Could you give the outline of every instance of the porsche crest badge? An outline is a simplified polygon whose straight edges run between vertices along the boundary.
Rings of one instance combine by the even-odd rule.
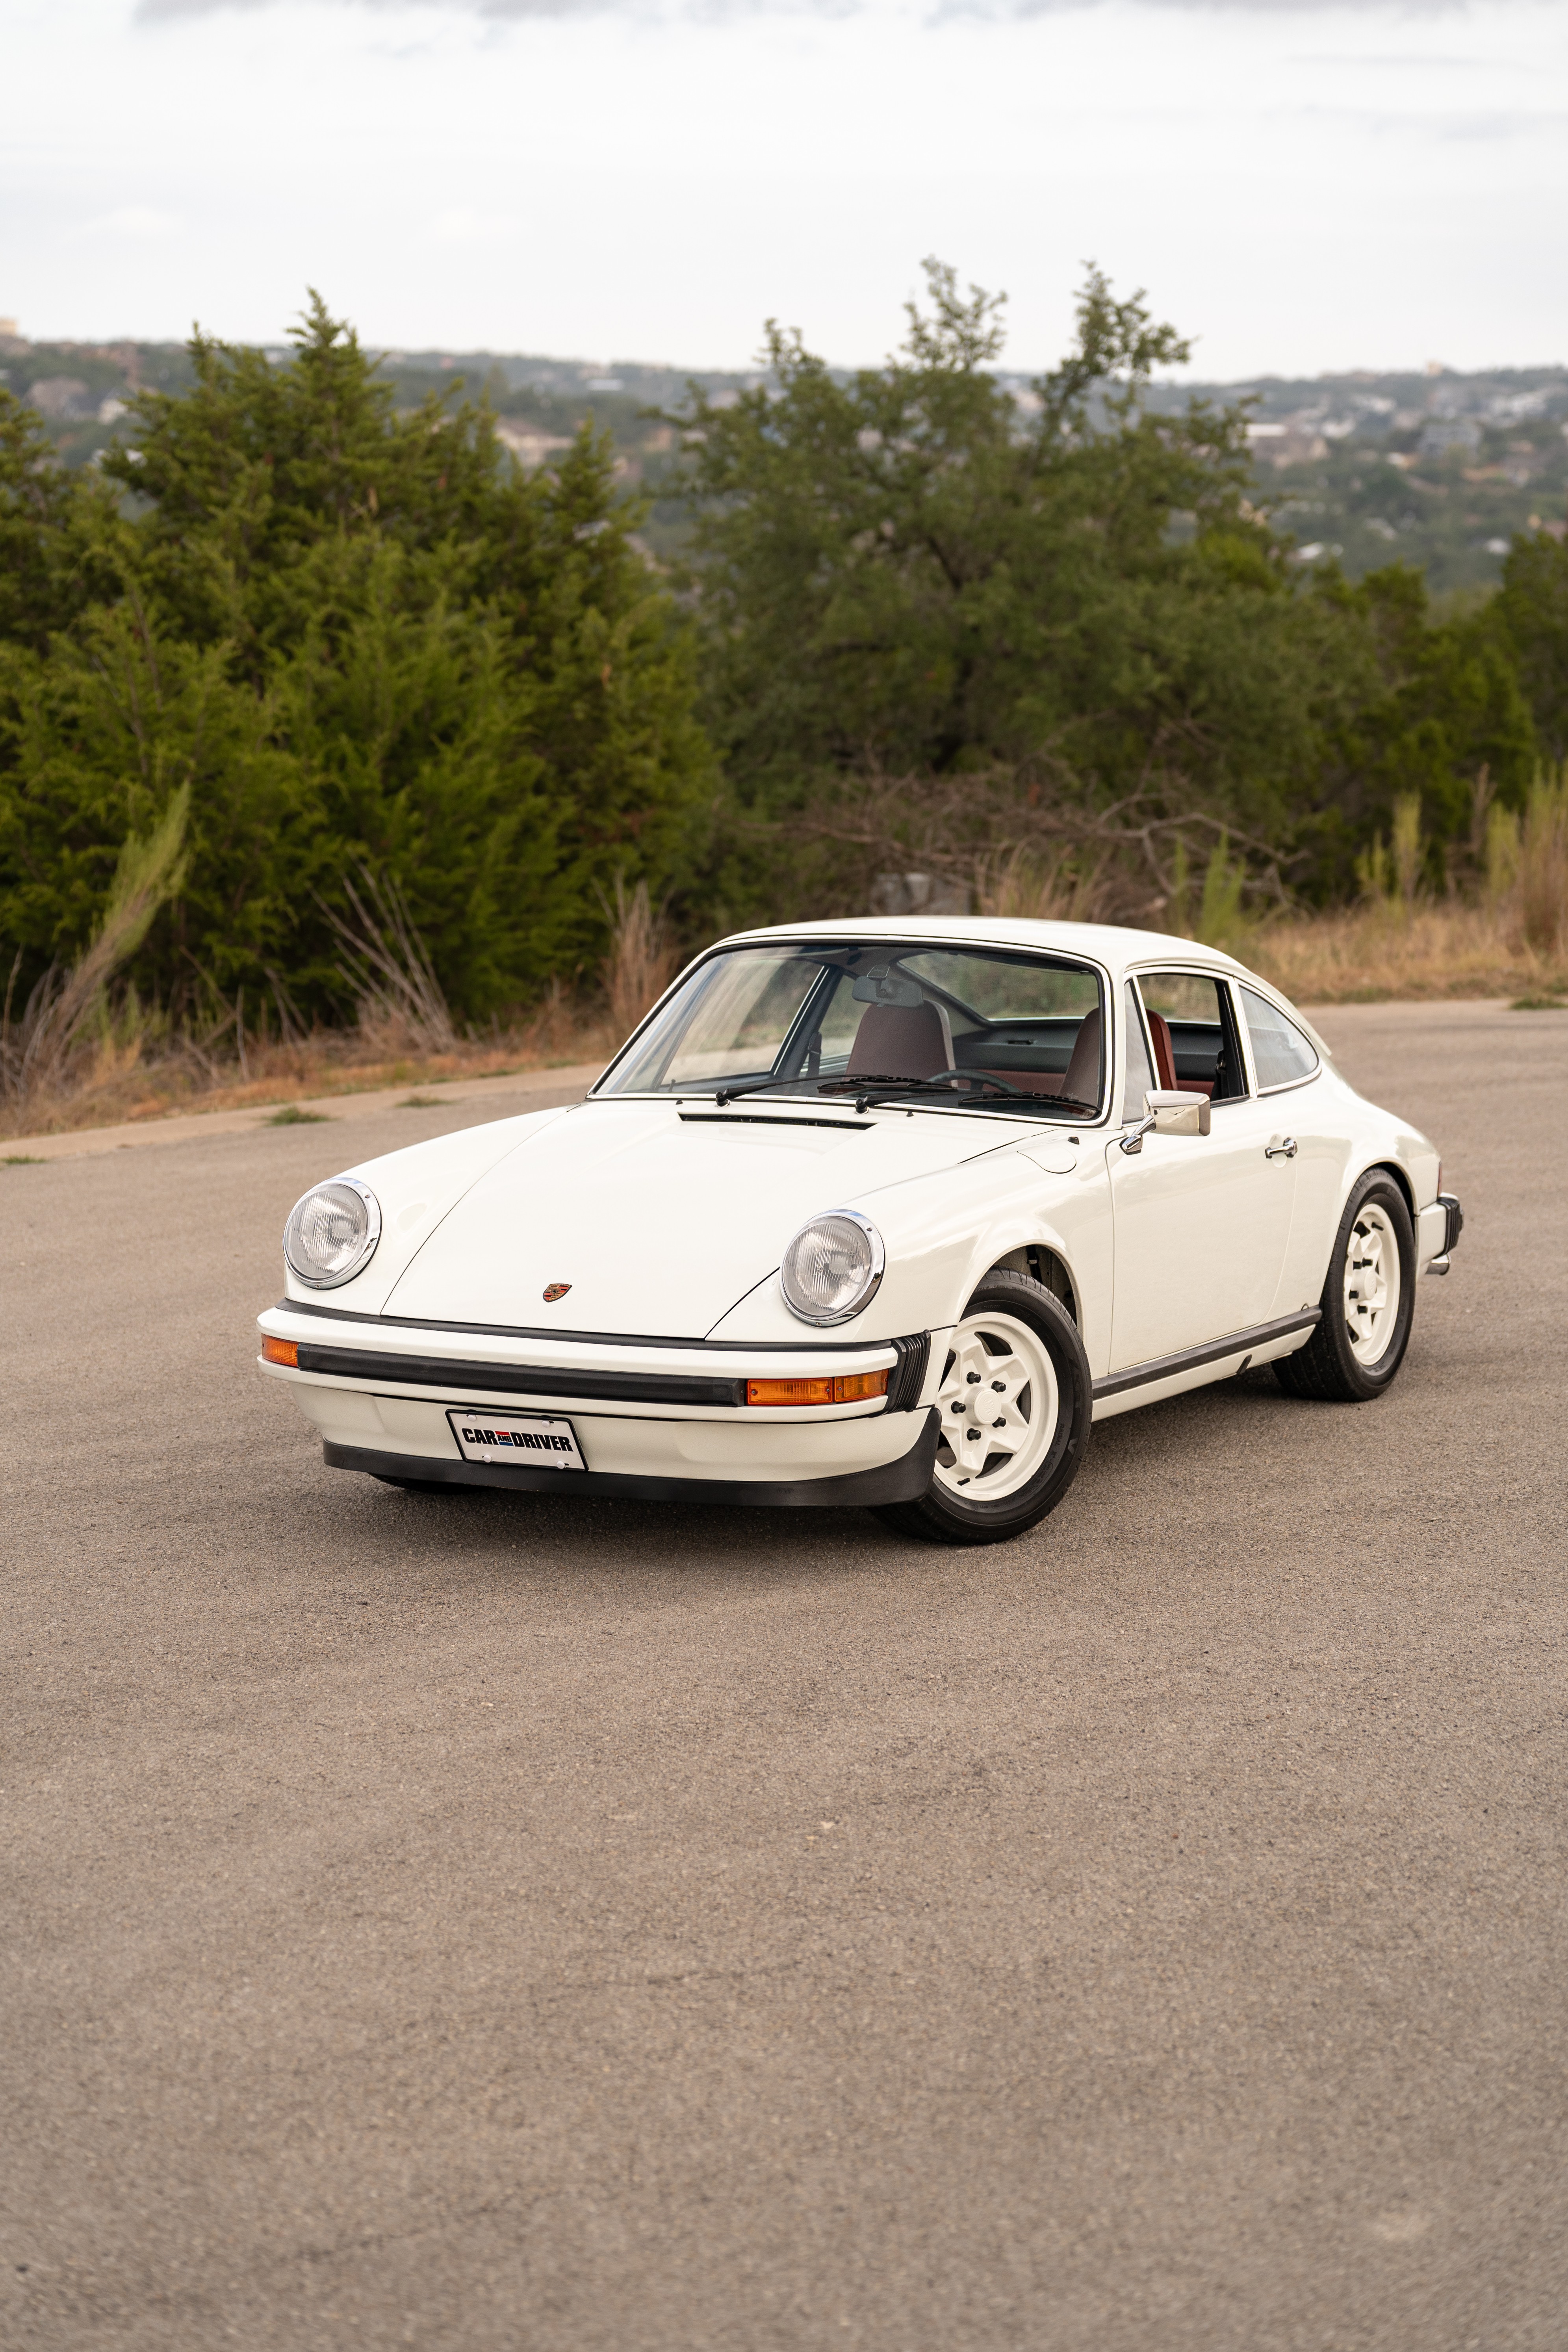
[[[552,1282],[543,1289],[542,1297],[545,1303],[553,1303],[567,1294],[572,1286],[569,1283]]]

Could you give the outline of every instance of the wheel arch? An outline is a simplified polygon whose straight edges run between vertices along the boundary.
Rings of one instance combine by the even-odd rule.
[[[1411,1220],[1413,1232],[1418,1231],[1415,1188],[1409,1173],[1394,1155],[1386,1155],[1368,1160],[1348,1175],[1338,1196],[1332,1224],[1326,1236],[1318,1286],[1320,1292],[1328,1276],[1334,1244],[1349,1202],[1359,1186],[1372,1176],[1385,1176],[1397,1186]]]
[[[1347,1202],[1356,1187],[1369,1175],[1381,1174],[1390,1177],[1398,1185],[1415,1229],[1418,1213],[1413,1181],[1407,1171],[1394,1159],[1381,1159],[1371,1163],[1352,1179],[1344,1197]]]
[[[1020,1244],[994,1259],[977,1279],[984,1280],[990,1272],[1011,1272],[1036,1281],[1059,1301],[1081,1332],[1082,1318],[1077,1284],[1065,1256],[1055,1244],[1043,1240]]]

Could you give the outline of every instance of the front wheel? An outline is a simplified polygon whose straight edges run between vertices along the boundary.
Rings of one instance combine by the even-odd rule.
[[[1383,1394],[1398,1371],[1407,1348],[1414,1310],[1415,1252],[1414,1231],[1405,1196],[1392,1177],[1373,1170],[1354,1186],[1338,1230],[1321,1300],[1321,1318],[1307,1346],[1274,1364],[1277,1381],[1291,1396],[1317,1401],[1365,1402]]]
[[[1003,1540],[1029,1528],[1054,1508],[1072,1482],[1083,1457],[1092,1413],[1092,1386],[1088,1361],[1077,1327],[1058,1299],[1041,1286],[1019,1275],[998,1271],[985,1276],[951,1335],[937,1403],[941,1430],[931,1485],[919,1500],[880,1507],[874,1515],[899,1532],[942,1543],[977,1544]]]

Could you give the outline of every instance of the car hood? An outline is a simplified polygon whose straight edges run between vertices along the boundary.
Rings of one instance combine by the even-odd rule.
[[[791,1235],[810,1214],[864,1202],[875,1191],[994,1150],[1039,1128],[990,1118],[877,1111],[859,1120],[848,1110],[795,1115],[646,1102],[586,1102],[531,1134],[475,1181],[426,1241],[393,1288],[381,1311],[395,1318],[578,1333],[621,1333],[701,1339],[746,1294],[775,1272]],[[545,1303],[545,1288],[569,1286],[556,1302]]]

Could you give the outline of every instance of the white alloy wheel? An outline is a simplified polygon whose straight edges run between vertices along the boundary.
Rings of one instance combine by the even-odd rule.
[[[1041,1339],[1021,1318],[984,1310],[956,1326],[950,1343],[951,1352],[937,1401],[941,1424],[935,1469],[936,1483],[966,1501],[988,1502],[1014,1493],[1029,1482],[1046,1458],[1055,1435],[1060,1409],[1058,1382],[1050,1356]]]
[[[1398,1238],[1386,1211],[1373,1199],[1363,1205],[1354,1219],[1346,1252],[1344,1273],[1344,1314],[1352,1355],[1363,1366],[1374,1365],[1386,1350],[1398,1317],[1402,1280]]]

